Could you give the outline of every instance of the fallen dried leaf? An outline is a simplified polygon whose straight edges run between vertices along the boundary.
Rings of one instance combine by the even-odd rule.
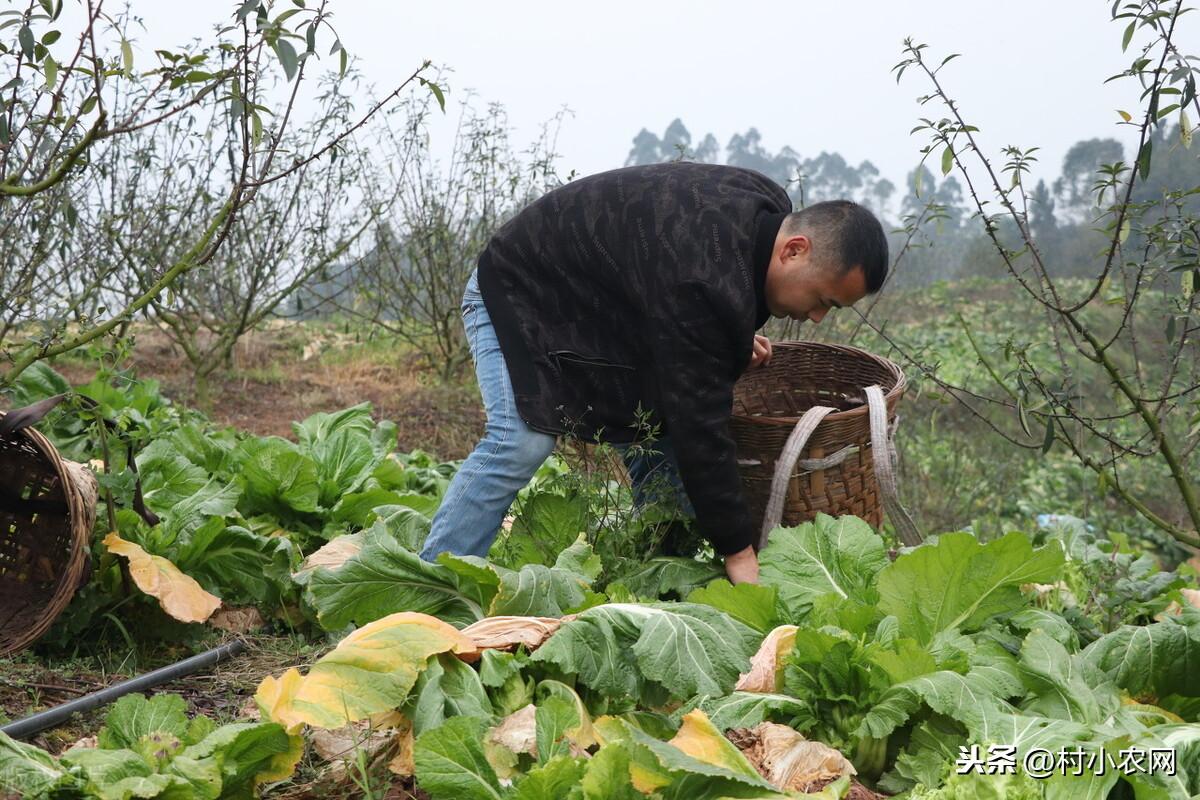
[[[561,620],[554,618],[507,616],[497,616],[483,619],[464,628],[461,632],[473,641],[478,649],[515,649],[517,645],[525,645],[528,650],[534,650],[561,626]]]
[[[176,619],[185,622],[205,622],[221,604],[221,600],[203,589],[194,579],[182,572],[168,559],[147,553],[137,544],[124,540],[115,532],[110,532],[102,542],[110,552],[126,557],[129,561],[129,572],[135,583],[143,592],[156,598],[165,612]]]
[[[308,556],[302,563],[299,569],[292,574],[293,579],[304,577],[319,567],[323,567],[333,569],[341,566],[350,558],[360,552],[362,546],[360,534],[348,534],[336,537]]]
[[[488,733],[489,740],[504,747],[515,754],[526,753],[536,756],[536,739],[535,706],[531,703],[506,717]]]
[[[369,758],[373,756],[388,743],[395,733],[392,729],[370,729],[367,721],[363,720],[334,730],[313,729],[310,737],[315,752],[323,759],[328,761],[354,759],[357,750],[363,750]]]
[[[413,774],[415,769],[414,758],[414,736],[411,722],[405,719],[402,725],[398,725],[395,729],[395,744],[397,748],[397,754],[390,760],[388,767],[391,772],[400,776],[409,776]]]
[[[759,649],[752,659],[750,669],[740,676],[734,688],[737,691],[772,693],[779,691],[781,678],[779,667],[781,660],[793,648],[797,626],[793,625],[783,625],[772,630],[764,639]]]
[[[266,622],[257,608],[250,606],[244,607],[225,607],[220,609],[209,618],[209,624],[219,629],[234,633],[245,633],[265,627]]]
[[[814,790],[844,775],[855,776],[856,770],[849,760],[838,751],[820,742],[807,740],[804,736],[788,726],[764,721],[753,728],[730,730],[728,737],[765,779],[780,790],[805,792]]]
[[[256,721],[261,720],[261,712],[255,697],[251,696],[244,701],[238,712],[238,718]]]

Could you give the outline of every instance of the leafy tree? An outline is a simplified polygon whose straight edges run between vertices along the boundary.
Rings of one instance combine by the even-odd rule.
[[[446,168],[432,158],[428,145],[428,120],[431,110],[427,99],[406,99],[404,129],[388,128],[378,146],[383,153],[379,168],[366,172],[363,186],[369,203],[385,208],[375,228],[373,245],[354,265],[353,293],[345,298],[332,298],[333,305],[363,318],[414,348],[444,380],[456,374],[471,358],[463,336],[460,306],[462,291],[482,249],[496,228],[534,199],[561,182],[554,169],[554,133],[545,125],[539,138],[522,154],[513,151],[505,111],[499,103],[489,103],[483,112],[464,101],[450,162]],[[561,124],[561,112],[554,121]]]
[[[641,165],[659,163],[662,159],[662,143],[658,136],[644,128],[633,138],[633,146],[625,162],[625,166]]]
[[[734,134],[726,146],[726,162],[730,165],[751,168],[763,173],[790,191],[801,171],[801,159],[795,151],[786,146],[777,154],[772,154],[761,145],[761,133],[752,126],[745,134]]]
[[[1143,89],[1139,113],[1121,112],[1122,118],[1137,130],[1136,159],[1127,165],[1111,140],[1094,139],[1079,143],[1067,156],[1059,194],[1075,207],[1090,207],[1090,226],[1101,230],[1106,241],[1085,282],[1062,282],[1031,228],[1029,192],[1024,182],[1037,148],[1005,147],[1003,167],[998,171],[982,150],[960,102],[951,98],[941,73],[953,56],[931,64],[924,44],[905,41],[905,59],[895,68],[901,76],[909,69],[922,74],[949,117],[921,121],[931,140],[922,152],[940,155],[944,174],[956,169],[968,186],[974,210],[994,251],[1030,309],[1048,319],[1051,341],[1042,344],[1021,333],[1008,338],[999,354],[982,349],[964,317],[962,329],[1001,396],[988,398],[977,389],[946,383],[931,368],[921,370],[1017,446],[1047,452],[1058,444],[1095,475],[1102,488],[1180,542],[1200,547],[1200,502],[1194,477],[1200,473],[1200,407],[1194,397],[1200,385],[1200,364],[1195,337],[1200,327],[1199,219],[1194,202],[1200,183],[1161,184],[1153,199],[1138,202],[1135,190],[1153,174],[1155,158],[1163,148],[1168,116],[1178,115],[1181,148],[1190,145],[1188,110],[1200,116],[1193,56],[1180,52],[1182,4],[1149,0],[1139,5],[1113,6],[1113,18],[1126,26],[1125,47],[1139,32],[1144,40],[1128,69],[1113,78],[1137,80]],[[1125,466],[1140,459],[1157,459],[1179,500],[1181,519],[1149,506],[1125,478]],[[1017,431],[1008,430],[988,411],[1006,409]]]
[[[117,332],[158,301],[187,275],[212,263],[248,209],[275,190],[298,183],[309,164],[330,153],[412,81],[422,81],[423,64],[403,84],[353,124],[336,131],[326,128],[324,145],[311,147],[306,156],[283,156],[300,87],[329,42],[343,74],[349,57],[332,25],[325,2],[313,8],[264,0],[246,0],[237,5],[231,21],[208,41],[183,50],[155,49],[153,64],[138,64],[128,35],[130,17],[108,15],[101,0],[88,1],[84,18],[77,24],[62,16],[62,0],[40,0],[22,4],[8,3],[0,33],[0,75],[12,75],[0,87],[0,294],[0,389],[9,387],[30,365]],[[155,133],[194,123],[228,133],[224,177],[175,213],[175,223],[163,230],[139,215],[122,217],[122,211],[154,199],[154,192],[212,161],[182,162],[153,142]],[[102,236],[120,229],[126,242],[167,230],[172,246],[163,260],[139,261],[142,255]],[[277,103],[268,98],[269,75],[278,67],[290,88]]]
[[[1030,197],[1030,223],[1033,233],[1040,237],[1045,237],[1057,229],[1058,223],[1055,214],[1055,202],[1043,179],[1039,180]]]
[[[1092,187],[1096,173],[1102,166],[1123,160],[1124,156],[1123,148],[1120,142],[1111,138],[1092,138],[1077,142],[1068,151],[1064,158],[1060,177],[1053,183],[1054,194],[1061,202],[1064,210],[1069,210],[1081,219],[1092,206]]]

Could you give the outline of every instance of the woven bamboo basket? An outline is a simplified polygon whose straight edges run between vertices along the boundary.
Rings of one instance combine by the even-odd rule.
[[[90,540],[96,512],[97,482],[89,467],[62,459],[52,444],[39,432],[28,428],[0,436],[0,656],[22,650],[46,632],[86,578]]]
[[[798,466],[789,476],[781,524],[791,526],[813,519],[818,513],[859,516],[878,529],[883,517],[879,486],[875,473],[868,411],[864,388],[877,384],[883,390],[889,425],[894,424],[896,407],[907,385],[902,370],[890,360],[850,346],[797,341],[773,343],[770,363],[745,372],[735,386],[731,431],[736,443],[743,492],[756,525],[761,523],[767,507],[777,462],[800,416],[815,405],[833,407],[835,411],[822,419],[800,454],[801,460],[823,459],[849,446],[857,447],[838,465],[812,471]]]

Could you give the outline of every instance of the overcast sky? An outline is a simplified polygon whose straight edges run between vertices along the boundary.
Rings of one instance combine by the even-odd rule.
[[[394,86],[426,57],[453,70],[447,104],[449,122],[457,116],[456,100],[470,87],[482,101],[497,101],[507,107],[516,145],[524,146],[563,105],[571,109],[557,141],[560,174],[588,174],[624,165],[633,138],[644,126],[660,136],[674,117],[681,117],[696,142],[711,131],[723,148],[733,134],[756,126],[772,154],[788,144],[805,157],[836,150],[854,165],[867,158],[898,185],[916,162],[925,139],[908,133],[921,115],[943,117],[944,111],[915,101],[931,87],[911,70],[898,85],[890,69],[902,58],[902,41],[907,35],[927,44],[932,58],[962,52],[940,75],[992,155],[1005,144],[1042,147],[1039,176],[1054,178],[1070,145],[1081,138],[1112,135],[1132,150],[1134,128],[1117,126],[1116,108],[1132,110],[1137,106],[1137,86],[1128,80],[1103,85],[1104,79],[1126,68],[1137,47],[1121,54],[1122,24],[1111,22],[1107,0],[1010,0],[1000,3],[965,0],[899,0],[837,4],[822,2],[660,2],[616,0],[594,4],[559,2],[396,2],[331,0],[335,24],[367,80],[383,91]],[[237,4],[212,0],[187,3],[132,0],[147,29],[138,48],[186,38],[229,16]],[[1200,29],[1190,15],[1181,21],[1180,43],[1196,42]],[[434,131],[446,140],[452,130],[447,124]]]

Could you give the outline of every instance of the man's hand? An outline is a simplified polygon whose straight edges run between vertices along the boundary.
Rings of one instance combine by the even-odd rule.
[[[765,336],[756,334],[754,337],[752,356],[749,366],[751,368],[767,364],[771,358],[772,350],[770,340]]]
[[[744,550],[725,556],[725,568],[731,584],[748,583],[758,583],[759,575],[759,566],[756,552],[752,546],[748,546]]]

